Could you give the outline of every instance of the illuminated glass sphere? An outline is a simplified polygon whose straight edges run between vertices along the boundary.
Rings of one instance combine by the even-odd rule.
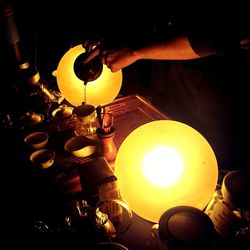
[[[115,164],[115,174],[118,179],[118,185],[123,199],[127,201],[131,209],[138,215],[147,220],[157,223],[161,215],[168,209],[172,207],[185,205],[195,207],[202,210],[207,204],[216,188],[218,177],[218,170],[217,161],[213,150],[205,138],[197,131],[191,127],[183,123],[171,120],[160,120],[147,123],[139,127],[129,134],[120,147],[117,154]]]
[[[67,101],[74,106],[80,106],[84,100],[84,85],[83,81],[78,78],[75,74],[74,69],[74,63],[77,58],[81,54],[85,51],[82,45],[77,45],[66,52],[61,59],[58,65],[58,69],[52,73],[56,77],[59,90]],[[99,105],[106,104],[114,100],[117,96],[120,90],[122,82],[122,70],[113,73],[106,65],[103,65],[102,74],[95,80],[91,81],[87,83],[86,92],[86,103],[95,106]]]

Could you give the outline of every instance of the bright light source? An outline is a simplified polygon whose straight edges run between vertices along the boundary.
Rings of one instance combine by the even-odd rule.
[[[183,163],[180,154],[174,149],[170,147],[163,145],[158,145],[150,151],[145,153],[143,161],[143,172],[146,178],[150,181],[156,185],[164,187],[169,186],[177,182],[181,175],[183,171]]]
[[[175,206],[192,206],[202,210],[206,206],[215,190],[218,178],[218,168],[215,155],[211,147],[205,138],[197,131],[188,125],[172,120],[160,120],[147,123],[141,126],[130,133],[121,145],[116,156],[115,167],[115,174],[118,179],[118,185],[123,199],[127,201],[132,210],[141,217],[150,221],[157,223],[161,215],[168,209]]]
[[[71,104],[75,106],[80,106],[84,100],[84,85],[83,81],[76,76],[74,72],[74,63],[76,59],[80,54],[84,52],[82,45],[77,45],[66,52],[61,59],[58,65],[58,68],[53,73],[57,80],[58,87],[60,91],[66,100]],[[103,65],[103,69],[101,74],[96,80],[92,81],[87,84],[86,93],[86,102],[91,105],[96,106],[100,104],[106,104],[114,100],[117,96],[120,90],[122,82],[122,71],[120,70],[114,73],[110,71],[110,69]]]

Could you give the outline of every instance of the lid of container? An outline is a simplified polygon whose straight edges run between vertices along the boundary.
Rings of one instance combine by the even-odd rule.
[[[44,121],[44,116],[42,114],[38,114],[33,111],[29,111],[25,113],[25,115],[20,118],[21,125],[25,126],[29,126],[38,124],[42,123],[43,119]]]
[[[223,179],[221,191],[224,199],[229,203],[236,207],[243,209],[247,209],[247,211],[250,207],[250,174],[245,170],[233,170],[226,174],[224,178]]]
[[[63,104],[61,105],[56,109],[52,112],[52,116],[56,118],[65,118],[71,116],[73,111],[73,108],[66,105],[67,104]]]
[[[207,247],[211,246],[215,232],[213,223],[207,214],[200,210],[196,208],[189,206],[178,206],[169,209],[162,214],[159,221],[159,235],[161,240],[166,246],[170,246],[177,249],[203,249]]]

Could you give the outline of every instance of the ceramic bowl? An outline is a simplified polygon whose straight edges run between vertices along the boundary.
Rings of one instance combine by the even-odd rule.
[[[66,151],[78,157],[86,157],[91,155],[97,151],[97,142],[85,136],[81,135],[79,136],[75,136],[71,138],[65,143],[64,147],[65,151]]]
[[[55,153],[53,150],[49,149],[40,149],[38,150],[37,150],[30,155],[30,158],[31,162],[37,165],[43,169],[50,167],[50,166],[54,163]]]
[[[39,149],[43,147],[48,143],[48,139],[49,137],[48,133],[41,131],[37,131],[39,132],[34,132],[29,134],[24,138],[24,142],[28,145],[35,149]]]

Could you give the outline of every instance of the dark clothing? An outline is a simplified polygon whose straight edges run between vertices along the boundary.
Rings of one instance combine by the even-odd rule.
[[[131,31],[137,30],[129,41],[138,45],[154,41],[167,39],[173,36],[184,35],[188,36],[192,49],[203,58],[183,61],[153,60],[149,61],[144,70],[141,61],[135,64],[142,65],[141,74],[145,76],[141,78],[148,87],[146,94],[156,106],[176,120],[183,122],[195,128],[208,140],[215,152],[218,162],[219,168],[227,169],[244,168],[248,165],[246,159],[248,154],[246,149],[247,141],[245,133],[247,124],[243,120],[248,112],[247,107],[247,84],[250,80],[250,51],[241,47],[240,41],[245,38],[250,38],[250,24],[247,12],[243,5],[239,6],[230,4],[225,6],[213,5],[212,1],[208,6],[203,2],[193,7],[191,1],[185,4],[179,3],[166,9],[157,2],[150,10],[150,23],[139,21],[132,26]],[[138,29],[138,22],[145,28]],[[145,12],[141,16],[148,16]],[[134,65],[127,68],[134,69]],[[129,38],[123,33],[123,37]],[[146,90],[142,88],[142,94]],[[133,9],[132,13],[137,11]]]
[[[245,168],[247,164],[247,151],[245,147],[247,141],[245,133],[246,129],[246,122],[242,119],[246,119],[247,109],[247,85],[250,81],[250,50],[242,47],[240,42],[244,38],[250,38],[250,22],[244,12],[238,14],[239,18],[235,19],[230,13],[216,12],[208,15],[199,13],[189,18],[184,16],[176,21],[177,34],[186,34],[194,51],[203,58],[184,61],[162,62],[155,61],[153,64],[156,69],[152,74],[152,80],[151,84],[155,90],[155,94],[153,98],[153,103],[175,119],[188,124],[197,129],[208,141],[214,150],[217,157],[219,168],[230,169],[241,168]],[[209,18],[211,15],[213,19]]]
[[[163,78],[164,72],[161,71],[165,62],[155,62],[154,66],[157,70],[153,73],[152,84],[154,85],[156,79],[160,80],[155,74],[161,74],[161,85],[155,90],[155,94],[153,98],[153,103],[173,118],[190,125],[196,129],[208,140],[215,152],[219,164],[219,168],[230,169],[245,167],[247,166],[246,158],[248,154],[245,145],[247,145],[246,124],[246,114],[248,113],[247,96],[247,84],[250,80],[249,72],[247,68],[249,64],[249,57],[246,63],[245,59],[240,57],[230,58],[214,58],[209,58],[192,61],[176,61],[166,65],[167,73]],[[205,64],[204,68],[200,67]]]

